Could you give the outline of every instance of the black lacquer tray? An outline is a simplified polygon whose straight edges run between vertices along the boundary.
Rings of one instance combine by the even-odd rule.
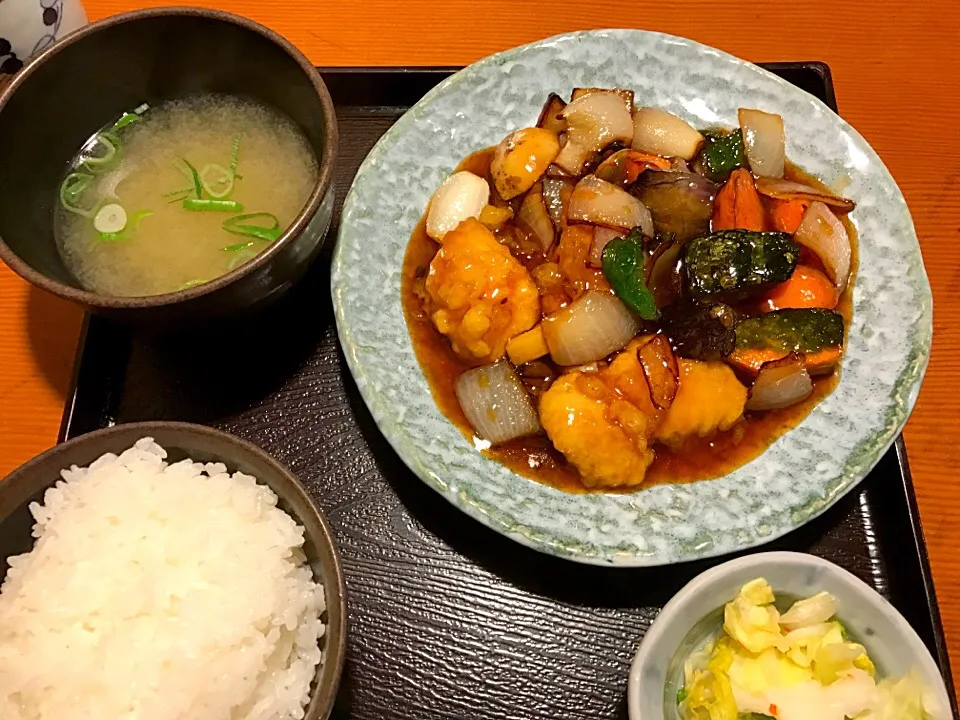
[[[713,562],[697,562],[656,569],[611,569],[580,565],[539,554],[500,536],[456,510],[408,471],[379,432],[359,395],[339,349],[329,290],[329,259],[337,224],[336,217],[324,253],[299,286],[269,311],[215,331],[162,337],[127,330],[99,317],[88,317],[61,436],[67,438],[116,423],[152,419],[194,421],[219,427],[260,445],[296,473],[330,520],[339,539],[349,594],[348,662],[335,717],[431,720],[442,718],[571,720],[626,717],[625,692],[629,663],[639,641],[663,604],[686,582]],[[903,613],[933,653],[951,687],[947,654],[902,437],[861,486],[820,518],[767,547],[811,552],[845,567],[882,593]],[[336,174],[337,213],[358,166],[379,137],[423,94],[453,71],[444,69],[333,69],[323,71],[339,113],[341,148]],[[764,66],[837,108],[828,67],[821,63],[779,63]]]

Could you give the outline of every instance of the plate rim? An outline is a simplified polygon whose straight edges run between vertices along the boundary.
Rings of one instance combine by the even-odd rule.
[[[344,201],[341,218],[352,212],[357,201],[359,181],[414,120],[414,112],[462,81],[465,75],[492,65],[509,62],[526,51],[560,41],[633,35],[645,35],[651,42],[677,45],[700,54],[707,54],[750,71],[792,95],[802,95],[820,110],[836,118],[844,130],[870,150],[877,170],[902,202],[909,235],[915,241],[918,264],[916,276],[920,317],[906,357],[911,359],[892,383],[892,395],[900,399],[884,402],[884,425],[876,432],[859,440],[858,446],[870,440],[873,447],[869,459],[856,474],[858,478],[831,492],[801,520],[782,523],[766,535],[755,534],[746,542],[738,541],[735,548],[714,546],[701,552],[665,557],[661,554],[620,553],[609,547],[590,554],[565,545],[546,542],[516,531],[476,503],[462,500],[460,494],[446,491],[430,478],[431,471],[414,458],[402,440],[384,428],[393,424],[381,418],[369,387],[362,363],[358,358],[338,286],[343,255],[345,224],[340,222],[331,265],[331,290],[339,340],[352,375],[379,430],[410,471],[459,510],[497,532],[539,552],[590,565],[628,567],[652,567],[724,556],[763,546],[800,528],[821,515],[860,484],[895,442],[913,411],[929,363],[933,331],[933,296],[914,222],[902,192],[880,156],[856,129],[819,99],[777,75],[751,62],[694,40],[659,32],[628,28],[604,28],[561,33],[486,56],[454,73],[432,88],[381,136],[359,167]],[[514,473],[520,481],[538,482]]]

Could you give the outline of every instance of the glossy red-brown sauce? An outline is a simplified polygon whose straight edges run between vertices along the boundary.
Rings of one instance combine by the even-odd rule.
[[[629,492],[661,483],[685,483],[722,476],[757,457],[777,438],[797,425],[837,384],[839,371],[829,376],[814,378],[814,392],[807,400],[787,408],[759,413],[747,412],[739,423],[729,430],[706,438],[689,438],[681,447],[673,448],[660,444],[655,445],[655,459],[648,470],[643,484],[619,491]],[[471,441],[475,436],[461,409],[455,394],[455,383],[461,373],[473,366],[455,354],[446,338],[434,328],[416,292],[417,283],[424,277],[439,246],[426,233],[423,217],[411,236],[403,263],[401,293],[404,313],[418,360],[427,379],[438,407]],[[555,449],[545,435],[516,440],[482,452],[520,474],[567,492],[578,493],[591,492],[582,484],[578,470]],[[470,155],[457,168],[488,178],[493,147]],[[794,166],[788,166],[786,178],[817,187],[824,186]],[[836,309],[842,313],[848,328],[852,312],[851,292],[848,287]],[[854,249],[853,269],[857,267],[855,228],[844,216],[843,221]]]

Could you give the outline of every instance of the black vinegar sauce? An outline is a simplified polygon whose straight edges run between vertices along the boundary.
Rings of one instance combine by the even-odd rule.
[[[742,420],[729,430],[706,438],[692,437],[676,448],[655,444],[655,459],[648,469],[644,484],[612,492],[630,492],[656,484],[692,482],[723,476],[759,456],[781,435],[798,425],[815,406],[834,389],[839,379],[839,370],[830,375],[814,378],[814,392],[805,401],[784,409],[754,413],[746,412]],[[426,233],[423,217],[411,236],[403,262],[401,292],[403,310],[416,354],[439,409],[472,441],[475,435],[461,409],[455,394],[455,383],[461,373],[474,366],[455,354],[446,338],[435,329],[425,311],[416,290],[439,247]],[[582,484],[578,470],[555,449],[545,434],[516,440],[482,452],[517,473],[561,490],[574,493],[592,492]],[[493,147],[471,154],[457,168],[490,179],[489,169]],[[836,309],[841,313],[848,329],[852,315],[853,276]],[[824,185],[788,162],[785,175],[787,179],[826,189]],[[847,218],[841,217],[854,251],[852,266],[854,275],[858,264],[856,231]]]

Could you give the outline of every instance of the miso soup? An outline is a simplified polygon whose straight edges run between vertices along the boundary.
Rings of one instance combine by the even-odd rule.
[[[250,101],[222,95],[204,95],[131,110],[92,137],[71,162],[59,189],[55,229],[59,252],[67,268],[87,291],[119,296],[141,296],[165,293],[207,282],[243,264],[270,247],[302,210],[317,181],[318,163],[306,138],[292,121],[275,110]]]

